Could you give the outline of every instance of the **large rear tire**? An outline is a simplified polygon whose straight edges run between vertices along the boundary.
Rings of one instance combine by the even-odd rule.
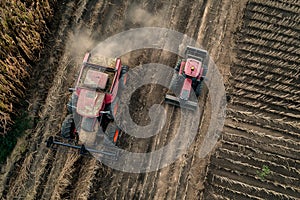
[[[110,139],[108,140],[114,144],[116,144],[117,141],[120,135],[119,136],[120,132],[120,131],[117,126],[113,123],[109,123],[105,131],[106,136]],[[118,131],[117,136],[116,133],[117,129]]]
[[[203,81],[199,82],[196,88],[196,91],[195,92],[197,97],[199,97],[201,93],[202,89],[203,84],[202,86],[203,83],[201,82]]]
[[[62,138],[63,137],[67,139],[72,139],[73,133],[75,129],[75,125],[74,121],[73,116],[72,114],[69,114],[65,119],[62,124],[61,131]]]
[[[127,72],[129,71],[129,67],[127,66],[122,66],[121,71],[119,83],[121,87],[122,90],[125,86],[127,82],[128,76]]]

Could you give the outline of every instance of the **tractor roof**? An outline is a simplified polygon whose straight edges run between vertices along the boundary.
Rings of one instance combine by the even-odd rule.
[[[191,77],[196,77],[200,74],[201,70],[201,66],[202,66],[201,62],[194,59],[189,58],[189,60],[188,58],[185,65],[184,72],[185,74]]]
[[[106,86],[108,79],[108,74],[98,71],[90,69],[87,72],[85,79],[83,84],[88,87],[101,89],[104,90]]]

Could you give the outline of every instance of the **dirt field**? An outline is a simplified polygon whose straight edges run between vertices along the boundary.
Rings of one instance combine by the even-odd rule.
[[[282,3],[266,5],[262,3],[252,3],[248,5],[244,16],[247,1],[206,0],[200,1],[130,1],[64,0],[59,2],[55,17],[55,23],[50,27],[51,33],[41,61],[32,81],[36,84],[35,95],[30,102],[29,112],[36,118],[36,127],[25,139],[29,142],[24,142],[16,149],[6,167],[1,172],[1,199],[225,199],[299,199],[299,70],[297,66],[299,62],[299,45],[297,19],[291,14],[299,13],[299,3],[293,2],[294,7]],[[94,48],[98,42],[114,34],[130,29],[145,26],[158,26],[182,32],[195,39],[207,49],[224,77],[225,83],[231,97],[226,123],[220,146],[209,162],[210,158],[199,159],[198,154],[203,135],[199,133],[187,153],[171,165],[158,171],[138,174],[116,171],[91,158],[80,156],[74,151],[61,148],[55,150],[46,148],[44,142],[49,135],[59,135],[61,124],[67,112],[66,105],[69,97],[68,88],[73,85],[78,67],[85,52]],[[178,109],[167,105],[167,124],[164,133],[147,140],[139,140],[123,135],[118,145],[131,151],[147,152],[165,145],[174,136],[176,127],[180,121]],[[148,122],[147,110],[151,105],[162,101],[165,90],[156,86],[150,86],[136,93],[144,99],[132,101],[136,105],[132,115],[138,124],[144,124]],[[176,57],[159,51],[141,51],[130,53],[124,56],[125,63],[132,67],[148,62],[175,63]],[[206,103],[208,96],[203,94],[202,103],[206,107],[198,133],[207,131],[209,107]],[[272,172],[264,180],[260,180],[255,173],[265,164]],[[273,20],[278,21],[278,34],[272,34],[268,29]],[[292,17],[288,21],[291,26],[279,19],[284,14]],[[238,34],[234,34],[238,28],[242,29]]]
[[[299,88],[299,43],[299,16],[300,6],[299,2],[284,3],[283,1],[250,1],[245,10],[243,25],[239,34],[237,42],[238,56],[231,70],[230,91],[232,102],[228,105],[227,118],[222,138],[222,144],[211,158],[211,162],[209,166],[205,188],[205,199],[300,199],[300,187],[299,183],[300,173],[300,155]],[[268,167],[271,173],[263,178],[258,175],[264,165]]]

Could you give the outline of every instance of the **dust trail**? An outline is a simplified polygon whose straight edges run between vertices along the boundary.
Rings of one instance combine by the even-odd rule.
[[[91,34],[91,30],[87,29],[82,29],[78,30],[73,30],[73,32],[70,32],[68,37],[68,41],[66,43],[66,50],[72,58],[77,59],[81,59],[82,61],[83,56],[85,53],[90,51],[93,47],[97,45],[97,42],[92,39]]]
[[[160,10],[153,13],[150,12],[145,9],[145,5],[140,5],[136,4],[129,9],[129,15],[127,19],[127,21],[133,23],[133,24],[137,24],[141,26],[147,27],[152,26],[157,26],[162,27],[164,22],[163,17],[164,16],[163,14],[165,11],[164,7]]]

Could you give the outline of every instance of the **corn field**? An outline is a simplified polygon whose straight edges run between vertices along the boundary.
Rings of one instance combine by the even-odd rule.
[[[12,117],[16,112],[14,108],[24,96],[26,88],[24,84],[24,80],[29,77],[32,68],[31,64],[39,60],[39,53],[43,47],[42,39],[46,32],[46,19],[53,14],[48,0],[34,0],[36,1],[28,0],[23,1],[15,0],[1,0],[0,5],[0,64],[1,68],[0,81],[0,127],[1,133],[6,133],[8,128],[12,123]]]
[[[244,21],[238,34],[239,38],[237,45],[237,59],[231,70],[232,76],[231,85],[231,102],[228,106],[226,123],[222,137],[222,145],[213,155],[208,171],[205,196],[210,199],[300,199],[299,179],[300,175],[300,94],[300,72],[299,68],[300,62],[300,30],[299,21],[300,1],[250,0],[247,5],[244,16]],[[267,166],[271,173],[262,180],[257,173],[263,166]]]

